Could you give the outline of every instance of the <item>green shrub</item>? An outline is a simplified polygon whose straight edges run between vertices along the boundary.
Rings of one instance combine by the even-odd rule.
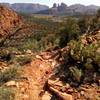
[[[11,58],[10,52],[8,50],[4,49],[2,50],[0,50],[0,59],[5,61],[9,61]]]
[[[0,84],[2,84],[13,79],[17,79],[15,78],[20,77],[20,69],[21,71],[20,67],[16,66],[13,67],[12,65],[11,67],[9,66],[11,68],[9,68],[5,70],[0,72]]]
[[[68,43],[67,45],[69,50],[65,53],[63,55],[65,61],[64,66],[63,64],[60,70],[62,72],[61,75],[59,73],[59,75],[65,77],[63,78],[67,80],[65,81],[78,83],[91,82],[89,83],[93,82],[97,82],[98,80],[99,75],[100,77],[100,43],[99,39],[95,44],[93,40],[91,44],[83,44],[80,39],[77,41],[73,40]],[[89,37],[89,36],[90,35],[86,36]]]
[[[72,46],[69,54],[74,65],[78,65],[77,66],[76,70],[77,68],[82,70],[82,73],[84,73],[84,78],[85,76],[86,75],[87,76],[86,74],[88,74],[84,72],[86,71],[87,72],[87,70],[90,74],[91,72],[93,76],[94,75],[96,71],[98,73],[99,72],[100,64],[100,54],[99,54],[96,52],[99,47],[100,49],[99,43],[95,44],[90,44],[86,46],[85,46],[79,41],[77,42],[73,42],[73,48]],[[88,78],[89,79],[90,76],[88,76]],[[94,78],[90,79],[93,80],[93,79]],[[77,76],[78,78],[78,73]],[[79,74],[80,76],[80,73]]]
[[[82,18],[79,19],[78,24],[82,33],[92,33],[96,30],[100,29],[100,9],[96,12],[98,13],[94,16],[87,16],[87,15],[82,17]]]
[[[31,62],[32,60],[32,56],[28,55],[24,55],[24,56],[15,57],[12,62],[19,63],[20,65],[24,65]]]
[[[14,90],[10,89],[11,88],[0,87],[0,100],[14,100],[15,96],[15,94]]]
[[[69,69],[72,75],[73,80],[80,82],[80,80],[82,76],[82,70],[77,68],[77,66],[73,66],[75,67],[70,67]]]
[[[60,42],[59,43],[60,47],[62,47],[66,46],[69,41],[75,39],[75,40],[78,39],[78,38],[80,34],[80,29],[77,23],[77,20],[73,18],[68,18],[66,22],[66,23],[65,27],[61,30],[59,34],[61,38],[60,37]]]

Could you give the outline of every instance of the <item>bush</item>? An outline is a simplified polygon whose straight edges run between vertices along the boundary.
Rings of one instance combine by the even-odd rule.
[[[62,55],[64,58],[65,62],[61,67],[59,71],[61,71],[61,73],[59,74],[61,78],[62,79],[66,80],[68,82],[73,83],[71,82],[78,83],[87,83],[98,82],[99,79],[98,79],[100,75],[100,43],[99,39],[95,44],[93,40],[91,43],[87,44],[83,44],[80,38],[78,41],[73,40],[68,43],[67,45],[69,50],[67,50],[67,52]],[[87,35],[87,37],[90,37],[90,35]],[[63,75],[63,79],[62,77]]]
[[[100,59],[100,55],[97,51],[100,47],[100,42],[96,43],[98,44],[92,44],[94,43],[87,45],[85,45],[80,42],[82,41],[75,42],[77,41],[72,41],[74,42],[70,42],[68,45],[72,48],[70,48],[70,54],[69,54],[72,59],[77,62],[79,62],[85,64],[88,62],[88,65],[90,62],[93,66],[93,63],[96,63],[99,68],[99,64],[100,64],[98,60]]]
[[[10,52],[8,50],[4,49],[2,50],[0,50],[0,59],[4,61],[9,61],[11,58]]]
[[[31,62],[32,61],[32,57],[28,55],[24,55],[24,56],[15,57],[13,60],[13,62],[18,63],[21,65],[24,65]]]
[[[82,33],[93,33],[94,31],[99,29],[100,27],[100,9],[96,12],[98,13],[94,16],[83,16],[83,17],[79,19],[78,24]]]
[[[0,100],[14,100],[15,96],[15,94],[14,90],[10,89],[11,88],[0,87]]]
[[[15,67],[11,66],[10,68],[0,72],[0,84],[2,84],[13,79],[17,79],[16,78],[20,77],[20,69],[17,65],[16,67],[14,66]]]
[[[78,68],[79,69],[77,70],[78,72],[80,76],[80,71],[78,71],[79,70],[81,70],[83,74],[84,79],[85,77],[89,77],[87,79],[88,82],[88,80],[91,81],[89,80],[93,81],[94,79],[93,77],[96,72],[97,74],[100,70],[99,71],[100,67],[100,52],[98,55],[97,51],[100,47],[100,43],[99,42],[96,44],[92,44],[85,46],[79,41],[78,42],[74,42],[70,45],[69,43],[69,46],[72,46],[69,54],[71,58],[70,60],[72,60],[74,67],[72,68],[75,68],[75,64],[77,66],[76,69]],[[91,76],[91,79],[90,76],[89,76],[87,76],[87,72],[89,72],[89,73],[88,75],[91,73],[92,78]],[[78,73],[77,76],[78,78]],[[73,47],[72,45],[73,43]],[[73,75],[75,75],[74,73]]]
[[[77,23],[76,19],[70,18],[68,18],[66,22],[66,24],[65,28],[62,29],[59,34],[61,38],[60,39],[60,44],[59,42],[60,47],[62,47],[66,46],[69,41],[75,39],[75,40],[78,39],[78,38],[80,34],[80,29]]]

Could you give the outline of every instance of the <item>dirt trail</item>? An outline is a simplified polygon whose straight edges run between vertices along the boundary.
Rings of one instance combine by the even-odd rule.
[[[25,65],[23,69],[25,70],[23,70],[24,72],[24,77],[27,77],[28,87],[26,88],[26,92],[28,93],[27,95],[29,96],[25,99],[25,98],[21,100],[40,100],[41,100],[41,96],[43,93],[43,89],[46,82],[52,73],[52,71],[56,65],[57,64],[55,60],[52,60],[52,59],[48,61],[49,60],[41,60],[43,58],[42,57],[38,55],[38,57],[40,57],[41,59],[37,58],[35,59],[37,60],[35,60],[29,64]],[[26,87],[26,86],[22,86],[25,87]]]

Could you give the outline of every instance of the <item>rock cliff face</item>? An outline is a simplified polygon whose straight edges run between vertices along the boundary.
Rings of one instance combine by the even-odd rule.
[[[11,31],[16,28],[21,26],[23,22],[22,23],[22,18],[18,15],[16,14],[18,13],[16,13],[12,10],[4,6],[0,5],[0,37],[1,39],[4,35],[5,36],[11,32],[9,31]]]

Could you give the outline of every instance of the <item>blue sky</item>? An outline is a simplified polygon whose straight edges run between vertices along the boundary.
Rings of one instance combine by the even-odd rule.
[[[4,2],[15,3],[36,3],[45,4],[51,6],[52,6],[53,3],[56,2],[54,3],[59,3],[63,2],[67,4],[68,5],[69,5],[73,4],[78,3],[86,5],[88,5],[92,4],[100,6],[100,0],[0,0],[0,2]]]

